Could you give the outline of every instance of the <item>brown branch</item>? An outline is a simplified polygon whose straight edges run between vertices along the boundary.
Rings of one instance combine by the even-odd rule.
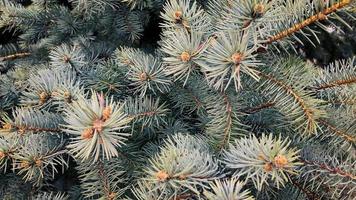
[[[225,145],[228,141],[230,139],[228,139],[230,134],[232,122],[232,108],[231,103],[228,98],[228,97],[224,92],[223,97],[224,95],[224,101],[226,104],[227,119],[227,123],[225,128],[224,129],[224,137],[222,142],[218,148],[222,150]]]
[[[346,178],[349,178],[353,180],[356,180],[356,175],[352,174],[348,172],[346,172],[339,168],[338,167],[334,168],[327,165],[323,163],[323,164],[318,163],[314,161],[310,161],[302,159],[299,160],[305,164],[314,166],[323,170],[325,170],[332,174],[336,174]]]
[[[116,194],[115,193],[111,191],[109,183],[106,172],[105,171],[104,166],[102,162],[103,161],[99,161],[98,166],[98,175],[99,173],[100,180],[103,185],[104,193],[105,193],[105,197],[109,200],[113,200]]]
[[[0,56],[0,61],[3,61],[14,60],[18,58],[23,58],[28,56],[32,54],[28,52],[24,52],[22,53],[16,53],[14,54],[1,57]]]
[[[356,99],[351,99],[349,100],[343,100],[327,101],[327,102],[332,104],[341,105],[349,105],[353,106],[351,105],[356,105]]]
[[[143,117],[156,115],[158,112],[156,111],[147,111],[149,112],[144,112],[132,115],[129,115],[130,118],[134,118]]]
[[[356,139],[355,137],[349,134],[338,129],[332,125],[327,122],[323,120],[319,119],[318,122],[325,126],[332,131],[337,135],[341,136],[343,138],[348,141],[352,143],[355,143]]]
[[[340,2],[336,3],[330,7],[325,9],[322,11],[312,16],[311,16],[303,21],[294,25],[294,26],[288,29],[278,33],[267,40],[266,44],[271,44],[271,43],[289,36],[309,25],[317,21],[327,19],[327,15],[328,15],[335,12],[340,9],[351,4],[351,0],[341,0]]]
[[[308,130],[311,130],[315,121],[314,119],[313,112],[310,108],[308,108],[304,101],[293,89],[293,88],[279,80],[270,75],[259,72],[259,75],[264,78],[273,82],[282,88],[295,99],[302,109],[306,116],[308,120],[307,126]]]
[[[313,193],[315,192],[310,191],[306,188],[302,187],[304,186],[302,185],[296,181],[292,179],[291,178],[291,183],[304,193],[309,200],[317,200],[321,199],[317,197],[317,194]]]
[[[328,83],[321,85],[313,89],[318,90],[322,90],[334,87],[343,85],[347,85],[351,84],[356,83],[356,76],[354,77],[353,77],[349,79],[342,80],[338,80]]]
[[[271,107],[275,105],[275,103],[273,102],[265,102],[267,103],[263,103],[257,106],[245,109],[242,110],[242,112],[249,114],[257,113],[258,112],[264,109],[270,108]]]
[[[61,132],[61,129],[57,128],[49,128],[37,127],[23,126],[19,126],[11,124],[5,124],[0,130],[2,130],[11,131],[13,128],[21,134],[23,134],[27,131],[40,132]]]

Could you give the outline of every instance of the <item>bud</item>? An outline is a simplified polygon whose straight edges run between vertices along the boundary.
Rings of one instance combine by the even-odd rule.
[[[41,167],[42,163],[42,160],[38,159],[35,161],[35,165],[38,167]]]
[[[162,182],[167,180],[169,178],[169,174],[168,176],[167,172],[160,170],[162,171],[157,172],[156,174],[156,178],[160,181]]]
[[[187,52],[182,52],[181,56],[180,56],[182,61],[184,62],[188,62],[190,59],[191,58],[189,53]]]
[[[236,53],[234,53],[231,57],[232,60],[234,64],[239,64],[243,59],[243,54],[238,52]]]
[[[29,168],[30,167],[30,163],[28,161],[24,160],[22,162],[21,160],[20,167],[21,168]]]
[[[272,171],[272,164],[270,163],[265,163],[264,167],[263,167],[266,172],[268,172]]]
[[[142,81],[146,81],[148,77],[146,72],[141,72],[143,73],[139,74],[139,79]]]
[[[115,192],[111,192],[108,196],[108,200],[114,200],[116,196],[116,193]]]
[[[255,5],[254,8],[254,13],[259,14],[259,15],[264,14],[265,10],[265,8],[263,4],[259,3]]]
[[[110,118],[112,111],[112,110],[110,106],[106,106],[103,111],[102,118],[104,121]]]
[[[63,93],[64,98],[66,99],[70,99],[71,97],[71,96],[70,92],[66,91]]]
[[[40,104],[44,104],[46,102],[48,98],[48,94],[46,92],[42,92],[39,94],[39,98]]]
[[[0,151],[0,160],[1,160],[6,156],[4,152]]]
[[[2,129],[7,130],[11,130],[12,129],[12,125],[9,123],[5,123],[4,125],[3,123]]]
[[[96,119],[93,123],[93,129],[97,130],[98,133],[102,132],[103,129],[104,121],[103,121],[100,119]]]
[[[274,164],[277,168],[281,168],[285,167],[288,163],[288,162],[287,158],[283,155],[277,155],[274,159]]]
[[[93,137],[94,133],[92,129],[90,128],[88,129],[86,129],[82,132],[81,137],[83,139],[91,139]]]
[[[69,62],[71,58],[67,55],[64,55],[63,57],[63,61],[66,63],[70,63]]]
[[[176,20],[181,20],[182,16],[182,12],[178,10],[176,12],[175,10],[174,17]]]

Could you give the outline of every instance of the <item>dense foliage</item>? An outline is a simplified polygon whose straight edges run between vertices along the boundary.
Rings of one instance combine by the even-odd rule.
[[[144,0],[0,0],[0,28],[4,31],[0,51],[0,199],[68,199],[181,200],[185,199],[224,200],[273,199],[356,199],[356,60],[351,50],[344,54],[345,59],[336,60],[324,67],[315,66],[322,63],[318,58],[306,60],[306,48],[327,42],[320,33],[324,31],[341,41],[354,40],[348,36],[354,34],[356,0]]]

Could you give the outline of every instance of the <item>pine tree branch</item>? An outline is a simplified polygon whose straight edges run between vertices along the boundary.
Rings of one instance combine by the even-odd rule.
[[[226,105],[227,116],[227,120],[226,127],[224,129],[224,137],[221,143],[218,148],[221,150],[223,150],[224,147],[229,140],[230,133],[232,124],[232,108],[231,103],[228,97],[225,93],[223,93],[224,99],[224,101]]]
[[[270,44],[276,41],[280,40],[293,34],[297,32],[305,27],[310,25],[316,22],[316,21],[323,20],[327,19],[327,15],[328,15],[337,11],[338,10],[351,4],[352,0],[343,0],[337,3],[336,3],[330,7],[325,9],[322,11],[308,18],[301,22],[296,24],[292,27],[286,30],[282,31],[271,37],[267,40],[266,44]]]
[[[24,134],[26,131],[39,132],[57,132],[57,133],[61,132],[61,129],[57,128],[47,128],[39,127],[23,126],[19,126],[12,124],[6,124],[1,128],[0,129],[9,131],[10,130],[13,128],[15,128],[20,134]]]
[[[0,61],[3,61],[14,60],[18,58],[23,58],[28,56],[32,54],[28,52],[24,52],[22,53],[17,53],[1,57],[0,56]]]
[[[329,101],[327,102],[333,104],[338,105],[349,105],[353,106],[351,105],[356,105],[356,99],[352,99],[350,100],[341,100]]]
[[[300,159],[301,162],[307,165],[311,165],[320,169],[325,170],[323,171],[328,171],[329,173],[339,175],[343,177],[348,178],[352,180],[356,180],[356,175],[352,174],[348,172],[344,171],[337,167],[335,168],[329,166],[325,164],[321,164],[314,161],[310,161],[302,159]]]
[[[258,74],[262,77],[268,80],[269,80],[279,86],[283,89],[285,90],[285,92],[293,97],[302,109],[304,113],[307,118],[307,129],[310,130],[311,130],[315,121],[314,118],[313,112],[305,103],[301,96],[294,91],[293,88],[287,85],[286,84],[270,75],[259,72]]]
[[[356,139],[355,137],[349,134],[338,129],[324,120],[318,119],[317,121],[321,124],[325,126],[330,130],[334,132],[335,132],[336,135],[340,136],[349,142],[354,143],[355,143]],[[273,102],[267,102],[251,108],[243,109],[242,112],[249,114],[257,113],[258,112],[262,110],[267,109],[274,106],[276,104]]]
[[[302,185],[295,180],[293,179],[291,179],[291,183],[295,186],[306,195],[309,200],[320,200],[320,198],[318,198],[317,194],[313,193],[315,192],[310,191]]]
[[[113,200],[115,196],[115,192],[114,194],[111,190],[110,192],[110,187],[108,178],[104,168],[104,166],[101,160],[99,160],[98,167],[98,174],[100,178],[100,180],[104,188],[105,197],[109,200]]]
[[[247,114],[253,114],[265,109],[267,109],[274,106],[276,104],[273,102],[265,102],[267,103],[263,103],[254,107],[247,108],[240,110],[243,112]]]
[[[316,120],[320,123],[325,126],[330,130],[334,132],[336,135],[340,136],[349,142],[354,143],[355,143],[356,139],[355,137],[349,134],[338,129],[332,125],[327,122],[323,120],[319,119],[320,120]]]
[[[344,85],[348,85],[356,83],[356,76],[348,79],[344,79],[333,81],[332,82],[321,85],[313,89],[318,90],[322,90],[330,88]]]

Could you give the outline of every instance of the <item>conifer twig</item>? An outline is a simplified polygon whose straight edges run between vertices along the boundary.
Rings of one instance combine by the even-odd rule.
[[[28,52],[23,52],[21,53],[17,53],[1,57],[0,56],[0,61],[3,61],[14,60],[18,58],[23,58],[28,56],[32,54]]]
[[[315,90],[322,90],[334,87],[343,85],[347,85],[351,84],[356,83],[356,76],[348,79],[337,80],[329,83],[328,83],[321,85],[315,88]]]
[[[295,180],[291,179],[291,183],[295,186],[305,194],[309,200],[319,200],[321,199],[317,197],[317,194],[313,193],[315,192],[310,191],[307,189],[302,186],[304,185],[302,185]]]
[[[257,106],[245,109],[242,110],[242,112],[249,114],[251,114],[261,111],[261,110],[269,108],[275,105],[275,103],[273,102],[265,102],[267,103],[263,103],[258,105]]]
[[[308,130],[312,129],[313,125],[313,122],[315,122],[313,112],[305,103],[301,96],[295,92],[292,88],[281,81],[267,74],[265,74],[261,72],[259,72],[259,75],[264,78],[271,81],[272,82],[284,89],[287,93],[293,97],[302,109],[304,113],[307,118],[307,126]]]
[[[328,15],[335,12],[340,9],[351,4],[351,0],[341,0],[340,2],[336,3],[330,7],[329,7],[318,13],[308,18],[301,22],[296,24],[292,27],[286,30],[282,31],[271,37],[267,40],[266,44],[270,44],[276,41],[280,40],[297,32],[305,27],[310,25],[317,21],[327,19],[327,15]]]
[[[224,129],[224,138],[222,142],[219,147],[220,150],[223,150],[224,147],[229,140],[229,132],[231,131],[232,121],[232,108],[231,103],[227,95],[225,93],[223,94],[224,98],[224,102],[226,103],[227,121],[226,127]]]
[[[309,161],[304,159],[300,159],[300,161],[307,165],[311,165],[321,169],[324,170],[325,170],[332,174],[336,174],[346,178],[350,178],[352,180],[356,180],[356,175],[352,174],[348,172],[344,171],[338,167],[333,167],[329,166],[324,163],[323,164],[315,162],[316,161]]]
[[[320,119],[316,121],[320,122],[319,123],[325,126],[336,134],[340,136],[346,140],[352,143],[355,143],[356,139],[354,136],[352,136],[349,134],[338,129],[332,125],[327,122],[323,120]]]

